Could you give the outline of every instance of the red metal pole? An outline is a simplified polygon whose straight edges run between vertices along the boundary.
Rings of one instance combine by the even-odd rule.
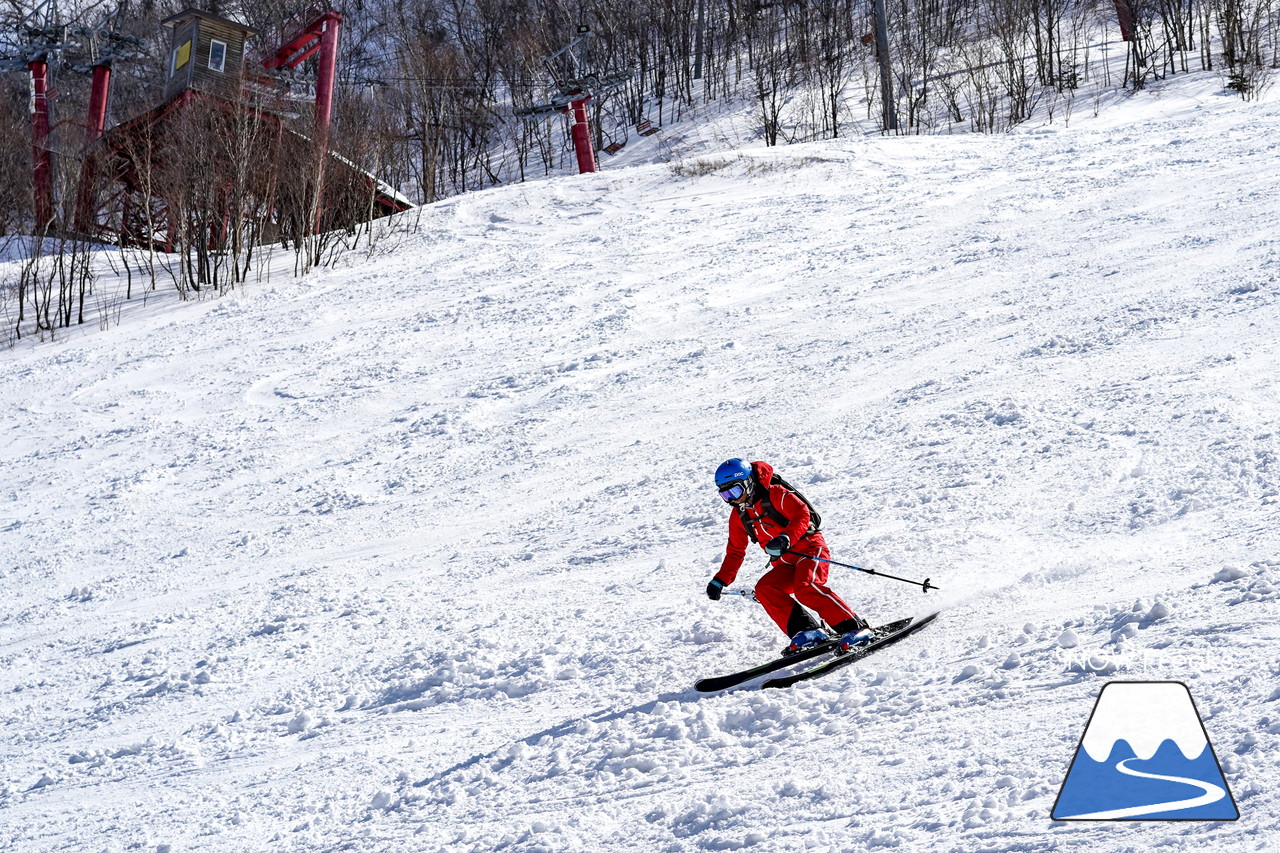
[[[111,77],[111,68],[108,63],[94,65],[86,129],[86,151],[80,174],[80,182],[75,219],[76,230],[89,235],[96,230],[96,212],[94,203],[97,175],[96,153],[91,150],[92,144],[104,134]]]
[[[336,67],[342,18],[339,13],[330,11],[323,18],[321,43],[316,94],[315,124],[318,137],[326,142],[332,113],[332,102],[336,76]]]
[[[336,66],[342,17],[338,12],[328,11],[322,20],[323,33],[321,43],[316,92],[315,117],[315,128],[317,148],[316,205],[314,228],[316,233],[321,233],[324,210],[323,205],[326,167],[329,154],[329,134],[332,110],[332,102],[336,76]]]
[[[89,105],[89,114],[86,132],[86,143],[92,143],[101,137],[105,130],[106,116],[109,98],[111,75],[111,66],[104,63],[93,67],[92,86]]]
[[[1133,40],[1133,31],[1132,12],[1127,0],[1114,0],[1119,24],[1123,41],[1130,42]]]
[[[596,163],[591,141],[586,106],[590,99],[590,95],[571,102],[574,123],[572,129],[572,136],[580,174],[596,172]]]
[[[37,232],[47,228],[53,219],[52,162],[49,146],[50,120],[48,97],[48,62],[42,58],[29,62],[32,86],[31,94],[33,164],[34,209]]]

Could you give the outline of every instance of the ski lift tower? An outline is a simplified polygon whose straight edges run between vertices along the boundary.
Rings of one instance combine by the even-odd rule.
[[[20,31],[26,42],[7,50],[0,58],[0,66],[6,70],[26,68],[30,74],[30,110],[32,121],[33,178],[35,223],[37,230],[50,227],[54,214],[52,179],[52,155],[49,139],[52,130],[49,103],[50,60],[56,61],[68,46],[68,28],[60,22],[56,0],[44,0],[21,22]]]
[[[92,86],[87,120],[85,126],[85,143],[91,143],[103,134],[108,106],[112,61],[139,58],[144,47],[143,41],[117,32],[117,24],[125,4],[122,0],[115,13],[108,15],[101,27],[69,26],[61,21],[57,0],[44,0],[20,23],[19,34],[24,41],[0,46],[0,70],[27,70],[31,76],[29,82],[33,164],[33,211],[37,230],[47,229],[53,224],[55,203],[52,183],[53,163],[53,134],[51,71],[55,69],[92,73]]]
[[[343,18],[336,10],[326,8],[315,12],[313,19],[282,44],[274,53],[263,60],[262,65],[269,70],[294,69],[319,51],[315,99],[314,129],[317,155],[314,233],[321,234],[324,211],[322,205],[326,165],[329,155],[329,138],[332,115],[332,104],[335,87],[340,34]]]
[[[591,33],[589,26],[579,25],[577,38],[544,60],[544,65],[552,77],[558,92],[549,102],[515,110],[514,115],[522,117],[533,117],[556,113],[569,114],[572,118],[572,136],[580,175],[596,171],[596,160],[592,145],[587,113],[587,103],[594,97],[603,95],[624,85],[631,75],[625,72],[602,75],[588,70],[587,46]]]
[[[92,74],[88,119],[85,128],[85,144],[91,144],[102,136],[105,130],[110,97],[113,64],[118,61],[139,60],[145,57],[146,44],[142,39],[126,35],[119,31],[119,23],[127,5],[127,0],[120,0],[114,12],[108,14],[99,27],[77,27],[71,33],[82,41],[81,53],[84,57],[71,65],[72,70]]]

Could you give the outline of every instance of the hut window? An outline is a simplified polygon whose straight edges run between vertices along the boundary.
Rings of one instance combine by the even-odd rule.
[[[191,48],[191,42],[189,41],[174,49],[172,56],[172,68],[171,73],[175,74],[186,65],[190,58]]]
[[[218,72],[224,72],[227,48],[227,44],[221,41],[215,40],[211,41],[208,67],[212,70]]]

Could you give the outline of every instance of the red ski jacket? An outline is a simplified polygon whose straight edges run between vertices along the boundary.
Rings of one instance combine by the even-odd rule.
[[[751,463],[759,481],[768,491],[771,504],[788,522],[784,528],[763,508],[761,496],[757,496],[745,512],[761,549],[773,538],[783,533],[790,537],[792,550],[814,555],[826,544],[820,532],[809,533],[810,513],[807,505],[792,492],[773,482],[773,467],[762,461]],[[728,543],[723,563],[715,577],[727,586],[734,581],[745,558],[750,539],[740,511],[735,507],[730,514]],[[794,554],[785,554],[773,561],[792,565],[805,558]]]

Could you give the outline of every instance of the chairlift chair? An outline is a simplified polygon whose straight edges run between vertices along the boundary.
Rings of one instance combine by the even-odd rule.
[[[657,133],[661,130],[661,99],[655,99],[653,105],[657,105],[659,119],[656,125],[648,115],[652,115],[646,110],[647,115],[643,117],[636,125],[637,132],[643,137],[650,136]]]
[[[628,125],[618,117],[616,110],[611,108],[601,113],[600,128],[601,136],[608,142],[600,149],[610,156],[615,155],[624,148],[629,140]],[[608,126],[604,120],[606,114],[612,127]]]

